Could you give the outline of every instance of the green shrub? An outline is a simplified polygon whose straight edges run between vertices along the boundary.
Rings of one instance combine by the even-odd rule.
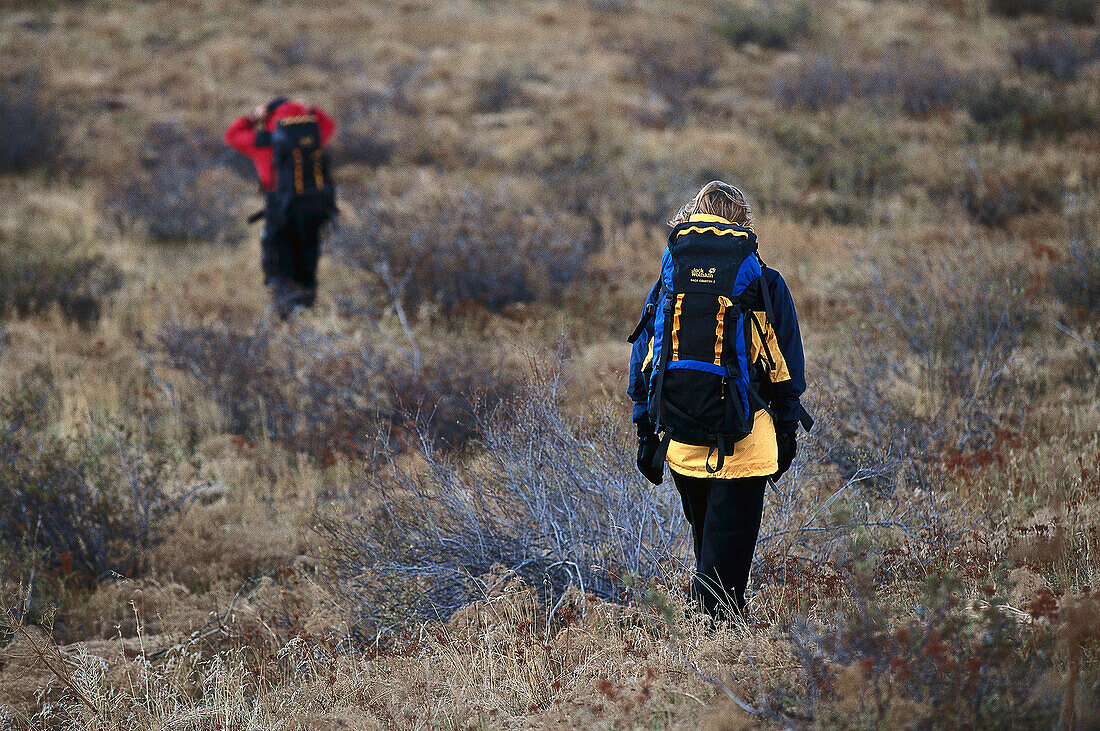
[[[900,144],[887,130],[877,125],[853,124],[844,119],[834,119],[823,129],[794,122],[779,127],[775,132],[778,143],[803,169],[808,185],[815,192],[794,206],[796,215],[816,220],[822,218],[844,224],[864,222],[868,219],[872,198],[896,190],[902,180],[903,166],[898,156]]]
[[[1093,130],[1100,124],[1100,118],[1094,106],[1086,100],[1071,98],[1061,94],[1037,92],[998,83],[984,89],[975,90],[969,95],[968,110],[979,131],[986,136],[1002,140],[1018,139],[1027,142],[1042,138],[1060,141],[1074,133]]]
[[[771,4],[747,6],[739,5],[727,11],[716,27],[717,32],[736,46],[753,43],[765,48],[784,49],[791,47],[796,41],[809,35],[812,29],[813,11],[810,3],[803,1],[785,8],[779,8]]]
[[[1094,0],[989,0],[989,9],[993,14],[1014,18],[1029,14],[1047,16],[1080,25],[1090,25],[1096,23],[1097,13],[1097,5]]]

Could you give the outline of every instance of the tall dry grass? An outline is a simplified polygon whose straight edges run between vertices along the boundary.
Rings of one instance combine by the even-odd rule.
[[[243,6],[211,0],[198,3],[17,4],[0,14],[4,119],[19,138],[0,155],[0,473],[7,493],[0,528],[0,719],[14,728],[741,727],[1096,725],[1096,601],[1100,404],[1096,247],[1098,181],[1095,28],[1081,2],[719,4],[418,2]],[[763,259],[784,273],[801,316],[815,428],[789,475],[769,490],[745,625],[709,624],[685,606],[689,564],[674,492],[634,475],[623,392],[627,333],[657,272],[665,219],[697,186],[717,176],[735,181],[754,199]],[[256,236],[239,219],[258,204],[248,168],[219,145],[219,132],[235,114],[286,91],[334,111],[344,218],[323,256],[318,306],[289,323],[274,322],[261,286]]]

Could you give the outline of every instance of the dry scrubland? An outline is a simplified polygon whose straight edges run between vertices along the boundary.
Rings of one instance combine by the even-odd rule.
[[[1100,491],[1100,47],[1095,4],[1086,0],[946,0],[741,3],[567,2],[237,3],[199,1],[6,3],[0,14],[0,129],[0,592],[0,725],[13,728],[738,727],[1096,727],[1100,722]],[[635,472],[624,392],[628,334],[664,243],[663,218],[713,176],[740,182],[756,201],[763,259],[785,273],[803,321],[812,408],[820,420],[790,475],[768,495],[747,627],[712,627],[684,614],[685,532],[671,485],[652,490]],[[285,325],[271,318],[259,280],[257,235],[241,222],[258,202],[247,166],[219,144],[223,126],[246,107],[286,91],[334,111],[344,219],[326,246],[319,306]]]

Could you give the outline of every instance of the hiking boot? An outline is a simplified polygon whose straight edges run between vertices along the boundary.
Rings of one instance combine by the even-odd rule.
[[[305,290],[293,281],[283,278],[275,278],[269,284],[272,300],[272,305],[279,318],[284,321],[288,320],[297,308],[311,305],[315,296],[311,290]]]

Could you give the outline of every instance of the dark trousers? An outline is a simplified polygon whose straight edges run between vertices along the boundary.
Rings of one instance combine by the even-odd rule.
[[[718,613],[721,607],[727,607],[737,613],[743,612],[745,601],[744,597],[762,516],[766,477],[755,477],[729,480],[683,476],[673,471],[674,481],[681,497],[686,517],[692,529],[694,551],[697,563],[691,596],[711,615]]]
[[[299,214],[292,207],[276,224],[271,215],[267,217],[261,241],[264,281],[271,289],[276,306],[281,315],[298,305],[311,306],[315,298],[317,285],[317,271],[320,252],[320,232],[323,221]]]

